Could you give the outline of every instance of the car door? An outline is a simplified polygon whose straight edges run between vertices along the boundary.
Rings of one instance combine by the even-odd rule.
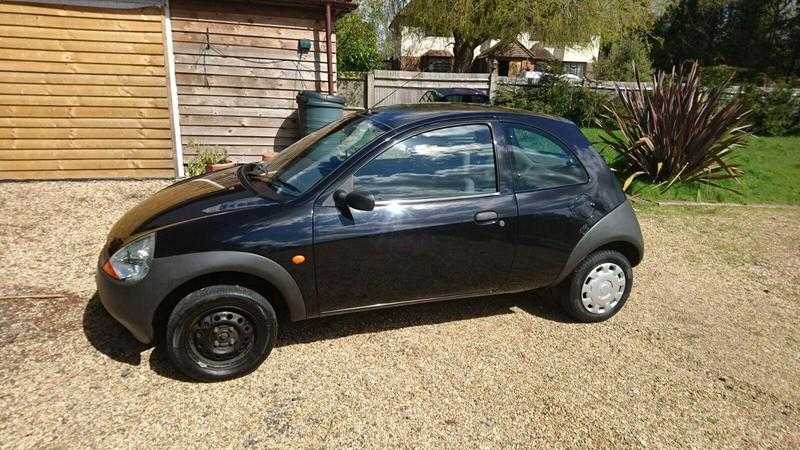
[[[544,130],[520,123],[503,122],[500,139],[504,145],[510,165],[519,214],[517,248],[510,284],[519,289],[531,289],[548,285],[558,276],[571,252],[585,231],[584,227],[591,221],[589,216],[594,213],[592,200],[586,193],[586,186],[589,181],[588,174],[578,159],[564,143]]]
[[[393,303],[419,301],[498,291],[504,287],[512,265],[517,211],[513,193],[503,180],[500,159],[496,153],[491,122],[442,124],[432,129],[423,129],[394,141],[356,169],[336,189],[365,191],[374,196],[376,203],[372,211],[364,211],[335,205],[329,193],[320,198],[314,210],[315,265],[320,314]]]

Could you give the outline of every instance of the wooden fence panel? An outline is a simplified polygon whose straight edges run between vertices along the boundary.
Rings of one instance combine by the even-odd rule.
[[[366,91],[366,75],[360,76],[351,76],[341,77],[337,81],[338,95],[344,96],[347,107],[363,108],[365,107]]]
[[[175,175],[166,88],[161,10],[154,8],[124,11],[57,5],[39,5],[23,3],[0,3],[0,179],[60,179],[65,178],[170,177]]]
[[[377,105],[384,106],[398,104],[417,103],[422,95],[430,89],[441,88],[472,88],[481,90],[488,93],[490,87],[488,74],[419,72],[375,70],[374,75],[374,98]]]
[[[369,74],[349,75],[340,79],[339,85],[339,94],[345,97],[348,109],[353,110],[366,107],[386,106],[418,103],[423,94],[432,89],[443,88],[468,88],[477,89],[489,94],[490,86],[490,79],[489,74],[475,73],[449,73],[377,70]]]

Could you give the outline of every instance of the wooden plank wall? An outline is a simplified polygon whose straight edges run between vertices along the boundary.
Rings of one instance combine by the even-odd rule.
[[[237,161],[259,160],[261,154],[280,150],[297,140],[296,95],[301,90],[327,91],[327,80],[324,13],[316,9],[289,8],[259,4],[215,3],[181,0],[172,0],[171,5],[174,48],[181,119],[181,129],[185,159],[191,159],[197,148],[189,143],[221,146]],[[297,50],[299,39],[311,39],[312,51],[301,56]]]
[[[170,177],[175,175],[174,167],[165,76],[161,9],[113,10],[2,2],[0,6],[0,179],[116,178],[121,177]]]

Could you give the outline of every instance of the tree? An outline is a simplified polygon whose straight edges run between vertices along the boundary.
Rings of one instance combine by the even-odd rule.
[[[647,75],[651,72],[651,63],[649,57],[650,49],[646,40],[640,32],[630,32],[625,34],[620,38],[612,42],[604,43],[601,47],[600,56],[593,66],[594,78],[600,80],[627,81],[636,81],[634,67],[640,72]]]
[[[699,61],[706,66],[724,65],[756,72],[782,76],[800,74],[800,48],[797,44],[800,33],[800,9],[796,0],[678,0],[656,21],[653,31],[652,58],[655,66],[664,70],[687,61]]]
[[[720,51],[725,16],[719,2],[711,0],[680,0],[668,8],[666,12],[656,20],[652,33],[652,51],[651,55],[654,65],[662,70],[669,70],[674,66],[680,66],[686,61],[699,61],[704,66],[711,66],[722,63]]]
[[[647,0],[616,0],[594,1],[560,0],[411,0],[398,17],[404,25],[420,29],[424,33],[437,36],[453,36],[454,72],[466,72],[471,68],[475,48],[486,40],[495,39],[505,42],[511,42],[519,35],[526,32],[537,39],[553,45],[586,43],[596,36],[606,39],[616,38],[626,30],[648,23],[652,16],[651,2]]]
[[[345,15],[338,19],[335,30],[337,38],[337,67],[340,72],[365,72],[377,68],[382,58],[378,47],[377,36],[374,26],[362,19],[357,13],[353,12]]]
[[[785,75],[792,74],[792,68],[797,62],[792,60],[792,52],[799,42],[791,40],[792,26],[796,26],[798,11],[796,0],[735,0],[724,5],[729,16],[724,31],[725,45],[720,48],[725,61],[731,65],[756,69],[762,72]]]
[[[393,20],[403,8],[407,1],[405,0],[359,0],[358,13],[369,23],[375,28],[378,40],[378,46],[381,53],[385,59],[391,58],[394,53],[394,45],[391,27]]]

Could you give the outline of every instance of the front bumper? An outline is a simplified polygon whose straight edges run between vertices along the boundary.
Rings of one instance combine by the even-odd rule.
[[[156,312],[162,301],[181,283],[187,280],[193,266],[180,257],[155,258],[146,277],[137,283],[131,284],[123,283],[111,278],[98,266],[96,274],[96,284],[101,303],[109,313],[113,317],[132,333],[135,338],[144,343],[152,343],[155,335],[153,325]]]
[[[156,309],[163,297],[157,296],[153,289],[149,288],[148,278],[130,286],[112,279],[99,268],[96,274],[96,283],[100,300],[107,312],[125,327],[138,340],[146,344],[153,342],[154,334],[152,324]]]
[[[243,273],[258,277],[274,285],[281,293],[288,305],[291,320],[302,320],[308,317],[305,303],[300,290],[293,277],[281,266],[272,260],[256,254],[230,251],[211,251],[154,258],[150,270],[144,279],[135,284],[125,284],[111,278],[98,266],[96,277],[97,288],[101,302],[109,313],[143,343],[153,343],[155,333],[153,327],[155,316],[160,304],[175,291],[197,277],[213,273],[228,272]]]

